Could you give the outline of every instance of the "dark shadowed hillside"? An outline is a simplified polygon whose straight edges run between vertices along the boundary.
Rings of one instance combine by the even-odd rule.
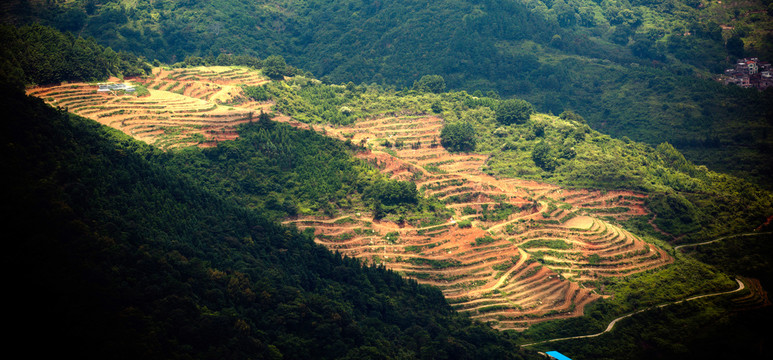
[[[15,272],[7,286],[14,290],[8,308],[15,341],[45,325],[49,346],[56,346],[59,353],[85,358],[239,358],[294,359],[431,358],[435,359],[534,358],[532,354],[519,351],[510,337],[496,332],[451,311],[439,291],[402,278],[382,268],[368,267],[315,245],[308,236],[265,220],[262,216],[209,193],[154,165],[151,159],[164,154],[96,124],[44,106],[40,100],[5,91],[1,105],[7,109],[1,132],[2,171],[8,179],[2,191],[2,203],[11,211],[3,220],[10,246],[3,257],[4,269]],[[37,349],[27,353],[41,355]]]

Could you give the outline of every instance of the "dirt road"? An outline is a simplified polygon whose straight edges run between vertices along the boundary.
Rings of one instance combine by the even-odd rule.
[[[569,337],[560,338],[547,340],[531,343],[520,345],[523,347],[531,346],[545,343],[562,341],[566,340],[586,338],[597,337],[611,331],[619,321],[637,314],[651,310],[668,306],[682,303],[708,297],[712,297],[741,291],[745,289],[745,284],[740,280],[736,279],[738,284],[738,288],[728,291],[695,296],[686,299],[653,306],[623,315],[611,321],[604,331],[594,334]]]
[[[731,238],[739,237],[743,237],[772,234],[770,232],[765,232],[761,233],[748,233],[731,235],[722,237],[712,240],[704,242],[698,243],[689,244],[685,244],[674,247],[674,251],[685,247],[700,246],[709,244],[717,242],[723,240]]]

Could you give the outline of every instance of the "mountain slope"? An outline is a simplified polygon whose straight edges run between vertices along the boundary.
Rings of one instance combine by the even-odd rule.
[[[541,111],[557,114],[570,109],[582,114],[593,127],[616,137],[626,136],[655,145],[665,139],[685,151],[689,159],[717,170],[748,177],[769,188],[772,169],[768,161],[773,144],[770,95],[718,85],[709,78],[743,55],[770,56],[763,39],[771,21],[762,4],[733,4],[726,8],[719,4],[673,0],[652,2],[620,1],[441,1],[422,3],[407,1],[268,1],[264,2],[159,0],[153,2],[77,1],[64,4],[6,5],[6,21],[24,22],[41,21],[61,29],[96,37],[102,45],[168,62],[180,62],[190,56],[200,56],[211,64],[223,54],[260,56],[283,55],[292,63],[329,82],[377,83],[405,88],[425,74],[442,74],[450,88],[514,95],[532,102]],[[748,49],[739,51],[725,44],[732,38],[746,39]]]
[[[522,176],[572,184],[635,187],[652,193],[646,202],[660,217],[635,217],[621,224],[669,249],[654,237],[676,242],[700,240],[703,236],[755,228],[770,212],[770,194],[739,179],[714,173],[689,162],[667,143],[655,148],[625,140],[616,140],[590,130],[576,114],[534,114],[522,123],[497,124],[496,115],[501,100],[458,92],[435,94],[422,89],[398,92],[384,91],[376,86],[333,86],[298,77],[244,89],[264,102],[238,101],[265,110],[267,104],[310,124],[301,124],[284,116],[275,118],[312,131],[297,131],[259,116],[257,123],[239,127],[240,140],[226,142],[213,149],[189,149],[161,153],[114,134],[103,145],[85,130],[75,136],[41,127],[27,133],[20,121],[7,123],[3,170],[15,181],[2,198],[22,211],[9,218],[17,238],[26,239],[21,229],[41,230],[33,225],[46,221],[67,232],[45,234],[13,254],[39,254],[45,265],[12,285],[28,292],[57,299],[59,292],[66,294],[63,304],[86,304],[86,319],[100,317],[68,332],[72,337],[110,337],[126,329],[153,330],[152,334],[164,333],[170,353],[220,357],[234,347],[265,356],[309,357],[296,349],[311,349],[317,357],[374,356],[380,351],[406,355],[380,343],[388,342],[418,355],[503,357],[506,349],[481,338],[475,330],[456,332],[449,338],[434,330],[431,322],[392,313],[392,302],[363,310],[362,304],[377,304],[379,297],[357,298],[378,275],[342,291],[336,282],[350,283],[359,266],[312,246],[310,234],[289,233],[265,220],[263,216],[281,217],[294,211],[333,218],[319,223],[345,226],[353,219],[335,218],[336,211],[380,213],[386,221],[412,224],[437,221],[444,213],[433,198],[469,206],[454,210],[483,224],[513,214],[507,206],[465,203],[465,182],[427,183],[424,189],[411,188],[409,182],[387,181],[351,158],[351,151],[367,145],[408,161],[400,162],[383,155],[374,160],[391,175],[418,181],[445,172],[482,178],[477,172],[485,159],[487,174],[508,175],[520,171]],[[723,288],[733,281],[717,270],[667,249],[678,260],[663,269],[597,281],[593,285],[616,295],[612,300],[594,302],[585,317],[544,324],[527,336],[542,339],[560,334],[595,329],[607,319],[643,306]],[[535,216],[561,223],[575,205],[610,222],[626,218],[624,211],[639,213],[642,196],[606,194],[518,180],[509,185],[522,185],[546,203]],[[441,149],[418,155],[436,135],[441,123],[431,112],[478,134],[477,149],[488,154],[457,154],[453,162],[438,158]],[[613,334],[609,335],[629,348],[646,348],[645,353],[680,354],[679,339],[664,339],[647,335],[644,344]],[[738,308],[719,303],[696,318],[694,308],[682,308],[679,325],[694,326]],[[552,266],[566,246],[553,239],[534,239],[528,248]],[[138,249],[142,253],[127,261],[98,244],[92,248],[89,234],[109,234],[99,239],[130,247],[149,239]],[[405,325],[427,324],[431,346],[418,328],[406,329],[403,338],[373,322],[380,312],[387,323],[394,320],[401,332]],[[156,274],[185,280],[141,285],[116,297],[111,289],[123,289]],[[118,319],[100,312],[103,307],[135,300],[138,293],[142,298]],[[53,293],[24,287],[53,272]],[[435,306],[438,292],[404,294],[426,306]],[[86,282],[116,273],[123,283],[95,288]],[[184,294],[203,303],[198,316],[186,300],[155,295]],[[23,106],[11,118],[24,117],[27,125],[35,124],[35,111]],[[310,189],[308,180],[320,175],[340,181]],[[211,97],[199,84],[180,91],[187,96]],[[470,183],[482,194],[501,198],[494,186]],[[349,337],[352,323],[368,327],[368,336]],[[256,318],[250,310],[256,298],[269,311]],[[142,335],[118,334],[134,344],[154,341]],[[189,69],[180,69],[180,83],[197,83]],[[75,260],[95,251],[100,259],[84,265]],[[34,261],[21,257],[7,263],[19,269]],[[495,238],[475,238],[473,247],[486,247]],[[633,330],[638,335],[656,326],[646,322]],[[61,319],[60,307],[40,319]],[[291,205],[310,198],[312,206],[293,209]],[[233,205],[232,200],[260,210],[264,215]],[[14,95],[5,97],[17,107],[26,101]],[[375,131],[376,139],[357,141],[369,130]],[[320,277],[312,268],[333,263]],[[340,136],[346,143],[325,139],[320,135]],[[340,326],[347,339],[333,341]],[[45,240],[76,238],[65,245]],[[626,348],[606,339],[598,339],[619,350]],[[354,318],[367,320],[348,322],[351,299]],[[444,265],[439,262],[419,261],[412,265]],[[232,323],[236,336],[219,326]],[[439,328],[457,329],[441,321],[435,321]],[[283,326],[262,330],[269,321]],[[581,350],[598,355],[591,344]],[[85,144],[86,152],[67,150]],[[220,336],[206,337],[215,326]],[[270,288],[278,277],[282,289]],[[608,227],[617,238],[625,233]],[[150,250],[155,243],[164,247],[157,252]],[[312,289],[325,289],[321,298]],[[487,230],[511,231],[502,226]],[[600,257],[587,262],[609,261]],[[302,177],[290,174],[302,169]],[[423,190],[430,198],[416,195]]]
[[[452,312],[437,290],[415,284],[381,268],[364,267],[358,262],[332,253],[312,243],[308,237],[265,220],[261,216],[203,190],[153,164],[152,158],[163,155],[151,148],[98,125],[44,106],[41,101],[6,91],[1,98],[3,108],[9,109],[2,131],[2,170],[9,181],[2,190],[2,202],[14,211],[2,219],[11,243],[2,263],[7,272],[13,270],[10,324],[20,335],[37,329],[43,322],[59,352],[85,358],[366,358],[532,358],[531,354],[519,352],[510,339]]]

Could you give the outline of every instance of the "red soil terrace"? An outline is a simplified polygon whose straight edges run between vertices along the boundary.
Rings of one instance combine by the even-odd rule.
[[[138,139],[163,148],[191,146],[215,146],[216,142],[236,138],[235,127],[239,124],[252,121],[260,111],[267,111],[272,104],[249,102],[243,95],[240,84],[259,85],[269,81],[259,73],[241,68],[219,67],[199,67],[195,68],[166,70],[159,68],[154,69],[151,77],[133,81],[147,87],[149,95],[139,97],[130,93],[118,92],[98,93],[96,84],[74,83],[29,89],[27,93],[41,98],[50,104],[118,129]]]
[[[312,227],[316,230],[317,242],[342,253],[382,264],[420,282],[438,286],[456,309],[500,329],[522,330],[536,322],[581,315],[586,304],[601,297],[591,284],[600,277],[627,275],[663,266],[674,261],[665,251],[602,219],[608,217],[620,220],[649,214],[643,204],[646,196],[628,191],[600,191],[564,188],[534,181],[515,179],[498,179],[480,172],[487,156],[473,153],[450,153],[437,144],[443,121],[435,117],[393,117],[363,120],[349,127],[324,127],[326,134],[371,147],[373,151],[363,152],[359,156],[370,161],[393,178],[414,181],[424,196],[435,196],[456,212],[455,216],[444,224],[423,228],[373,221],[370,217],[354,214],[334,219],[302,218],[287,221],[301,228]],[[501,203],[511,204],[520,210],[501,221],[482,221],[480,215],[484,206],[493,207]],[[385,141],[404,143],[403,148],[387,150],[380,145]],[[463,220],[472,220],[472,227],[461,228],[457,223]]]
[[[437,285],[456,309],[497,328],[522,330],[537,322],[581,315],[586,304],[602,296],[592,286],[593,280],[607,276],[622,276],[663,266],[674,261],[663,250],[602,219],[609,217],[620,220],[649,213],[643,205],[644,195],[626,191],[600,191],[564,188],[534,181],[495,178],[480,171],[488,157],[480,154],[450,153],[437,144],[443,120],[435,116],[364,119],[349,127],[323,127],[327,135],[365,145],[374,149],[357,155],[374,164],[392,178],[415,181],[423,196],[435,196],[456,213],[447,223],[421,228],[376,221],[367,215],[352,214],[334,219],[300,218],[287,221],[301,228],[316,228],[317,242],[345,254],[381,264],[423,283]],[[118,129],[136,138],[163,148],[179,146],[215,146],[216,142],[236,138],[235,125],[250,121],[260,111],[269,111],[271,103],[247,102],[239,84],[260,85],[267,80],[258,73],[239,68],[209,67],[171,70],[154,69],[152,77],[139,80],[151,93],[147,96],[97,93],[97,85],[80,83],[30,89],[28,93],[39,97],[51,104]],[[483,209],[509,203],[518,210],[502,221],[483,221]],[[309,127],[281,114],[276,119],[304,129]],[[387,150],[380,145],[385,141],[407,144],[403,148]],[[472,221],[472,227],[459,227],[458,221]]]

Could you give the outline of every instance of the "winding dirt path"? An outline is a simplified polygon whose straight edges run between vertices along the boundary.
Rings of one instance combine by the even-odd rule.
[[[715,239],[709,241],[698,243],[689,244],[685,244],[674,247],[674,251],[685,247],[701,246],[706,245],[713,243],[731,238],[742,237],[748,237],[753,236],[773,234],[773,232],[763,232],[759,233],[747,233],[731,235],[726,236]]]
[[[677,304],[704,298],[739,292],[745,289],[745,285],[740,279],[735,279],[738,284],[738,288],[727,291],[695,296],[688,298],[663,304],[653,306],[623,315],[611,321],[604,331],[594,334],[552,339],[520,345],[524,347],[548,343],[576,339],[598,337],[613,330],[615,326],[619,321],[637,314],[651,310]]]

